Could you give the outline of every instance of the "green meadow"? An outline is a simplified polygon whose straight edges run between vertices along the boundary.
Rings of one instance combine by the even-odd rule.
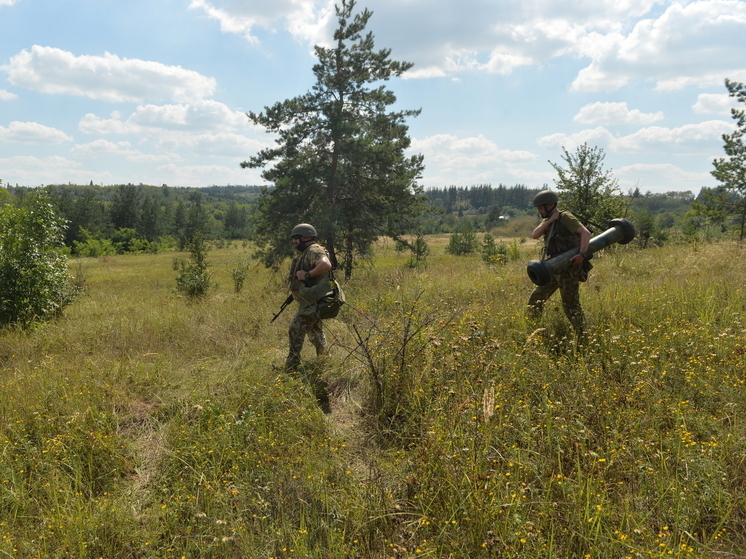
[[[272,272],[251,261],[251,247],[238,244],[208,252],[215,288],[205,300],[193,303],[175,292],[174,253],[71,259],[70,271],[85,291],[59,318],[26,332],[10,330],[0,332],[0,557],[27,558],[513,558],[518,559],[733,558],[746,556],[746,271],[743,247],[731,242],[674,244],[644,251],[628,244],[595,256],[592,276],[580,289],[588,324],[588,339],[577,345],[556,294],[547,305],[541,324],[527,323],[523,311],[532,287],[524,267],[539,254],[534,242],[514,243],[508,264],[488,267],[479,256],[447,256],[447,236],[428,238],[432,252],[425,266],[409,267],[409,257],[385,242],[344,287],[349,302],[338,319],[325,322],[332,354],[316,360],[308,343],[301,371],[282,371],[292,307],[270,324],[285,295],[282,272]],[[236,294],[230,270],[246,260],[251,263],[244,288]]]

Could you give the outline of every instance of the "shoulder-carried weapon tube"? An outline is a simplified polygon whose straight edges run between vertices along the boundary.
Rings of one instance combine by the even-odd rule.
[[[281,305],[279,311],[273,315],[273,317],[270,322],[273,323],[285,309],[289,304],[293,302],[294,298],[292,294],[291,293]]]
[[[542,261],[538,260],[531,260],[527,267],[528,276],[534,284],[541,286],[550,282],[552,274],[556,274],[569,267],[573,257],[579,253],[579,246]],[[615,243],[626,244],[634,239],[636,232],[633,224],[628,219],[614,219],[609,222],[609,229],[590,240],[586,258],[591,258],[592,254]]]

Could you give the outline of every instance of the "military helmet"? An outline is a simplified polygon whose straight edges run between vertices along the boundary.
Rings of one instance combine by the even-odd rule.
[[[299,235],[302,237],[310,237],[314,238],[318,236],[315,228],[311,225],[306,223],[301,223],[294,227],[291,233],[291,237],[294,236]]]
[[[536,194],[533,199],[533,206],[536,207],[543,205],[550,205],[557,204],[558,200],[558,197],[556,193],[550,190],[543,190]]]

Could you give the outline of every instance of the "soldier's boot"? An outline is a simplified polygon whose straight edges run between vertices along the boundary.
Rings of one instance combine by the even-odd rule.
[[[530,321],[534,323],[538,322],[541,318],[543,309],[543,300],[538,302],[530,303],[527,307],[526,314],[526,318]]]
[[[300,368],[301,362],[300,351],[295,351],[292,346],[286,358],[285,365],[285,369],[288,371],[296,371]]]
[[[567,310],[567,316],[571,323],[575,332],[578,342],[583,343],[585,340],[585,334],[584,327],[585,325],[584,314],[581,307],[576,307]]]

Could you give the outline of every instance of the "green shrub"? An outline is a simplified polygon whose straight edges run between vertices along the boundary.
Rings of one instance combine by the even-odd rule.
[[[64,223],[56,214],[45,193],[33,193],[18,206],[7,205],[0,208],[0,324],[15,324],[25,328],[34,322],[44,320],[61,312],[64,307],[74,299],[75,291],[70,285],[66,258],[62,250]]]
[[[490,234],[485,234],[483,239],[482,254],[482,258],[486,264],[505,264],[508,260],[508,246],[505,242],[496,243],[494,237]]]
[[[116,254],[116,249],[110,239],[99,239],[91,238],[84,241],[73,241],[73,245],[74,253],[80,256],[97,258],[98,257],[112,255]]]
[[[475,253],[477,246],[477,240],[474,231],[468,228],[460,233],[455,233],[451,234],[449,242],[445,249],[447,253],[454,255],[465,255]]]
[[[246,261],[241,261],[229,269],[234,288],[234,293],[240,293],[248,276],[249,270],[249,263]]]
[[[430,254],[430,248],[423,234],[417,234],[414,240],[410,242],[402,238],[395,238],[395,250],[398,252],[403,252],[407,250],[411,251],[411,256],[406,265],[411,268],[416,268],[425,264],[427,258]]]
[[[194,235],[190,244],[191,257],[190,261],[182,260],[179,263],[180,272],[176,279],[177,285],[177,291],[187,296],[192,299],[200,299],[206,296],[209,290],[216,285],[212,280],[207,261],[207,246],[202,233],[198,231]]]

